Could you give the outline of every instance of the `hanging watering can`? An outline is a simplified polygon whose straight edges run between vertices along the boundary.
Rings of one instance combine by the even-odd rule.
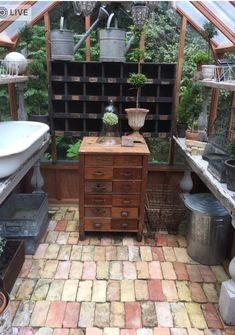
[[[117,24],[117,20],[115,18],[115,27],[110,27],[111,22],[113,17],[114,17],[114,13],[112,13],[109,17],[108,21],[107,22],[107,28],[103,29],[101,29],[99,33],[100,47],[100,61],[115,62],[125,62],[125,56],[134,40],[134,35],[131,37],[127,45],[127,47],[125,43],[126,39],[126,33],[124,29],[122,29],[118,28]]]
[[[60,22],[60,29],[52,30],[51,33],[51,58],[55,60],[70,60],[70,61],[74,60],[74,35],[72,31],[65,29],[63,29],[64,21],[64,17],[61,17]]]
[[[63,60],[74,60],[74,53],[78,50],[94,28],[95,28],[98,23],[103,20],[109,16],[109,14],[105,9],[104,7],[100,7],[97,19],[94,22],[91,26],[82,37],[78,43],[74,46],[74,36],[73,32],[69,30],[63,29],[64,18],[62,17],[61,16],[60,25],[60,29],[51,31],[51,57],[52,59]]]

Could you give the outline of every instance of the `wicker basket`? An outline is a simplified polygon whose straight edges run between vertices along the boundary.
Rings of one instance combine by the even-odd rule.
[[[158,231],[172,233],[177,233],[178,225],[185,219],[186,215],[186,210],[182,201],[178,193],[174,190],[172,186],[166,185],[158,185],[156,190],[148,189],[146,193],[145,209],[147,222],[147,229],[151,231]]]

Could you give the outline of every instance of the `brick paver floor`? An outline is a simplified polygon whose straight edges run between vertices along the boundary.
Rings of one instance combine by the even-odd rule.
[[[228,327],[224,325],[218,312],[218,298],[221,282],[229,277],[222,266],[204,266],[194,262],[187,254],[185,237],[177,235],[156,234],[154,239],[145,237],[142,242],[137,242],[134,235],[87,234],[85,242],[79,241],[77,229],[78,211],[75,206],[56,206],[50,209],[50,221],[47,233],[38,248],[34,256],[27,256],[24,265],[11,293],[11,302],[13,317],[13,335],[178,335],[235,335],[235,327]]]

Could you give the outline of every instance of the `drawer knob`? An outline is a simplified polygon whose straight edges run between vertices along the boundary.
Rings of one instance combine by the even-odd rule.
[[[100,208],[96,208],[95,210],[97,214],[105,214],[105,209]]]
[[[133,176],[133,173],[129,171],[125,172],[120,172],[120,175],[125,177],[129,177]]]
[[[95,176],[96,176],[100,177],[104,175],[105,174],[101,171],[96,171],[92,174]]]
[[[122,211],[121,214],[122,217],[128,217],[129,216],[129,212],[127,211]]]
[[[128,228],[128,223],[126,222],[124,222],[120,225],[124,228]]]
[[[126,204],[130,204],[132,202],[128,199],[125,199],[121,201],[123,202],[121,203]]]
[[[93,225],[94,228],[100,228],[101,227],[101,223],[97,222],[94,222]]]
[[[106,187],[105,186],[101,184],[97,184],[93,189],[95,191],[101,192],[106,190]]]

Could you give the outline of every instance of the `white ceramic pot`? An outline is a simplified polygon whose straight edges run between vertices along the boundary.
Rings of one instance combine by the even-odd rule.
[[[3,61],[3,65],[9,75],[18,75],[23,74],[27,67],[27,60],[23,54],[16,52],[10,52],[12,53],[7,54],[4,59]]]
[[[216,77],[216,66],[214,65],[202,65],[202,79],[207,80],[214,80]]]
[[[139,129],[143,127],[144,125],[146,116],[149,111],[148,109],[138,108],[129,108],[124,110],[127,112],[128,122],[129,126],[134,130],[134,134],[137,135],[139,135]]]
[[[2,313],[0,315],[0,334],[9,335],[11,335],[12,334],[11,329],[11,324],[12,326],[11,320],[12,318],[10,306],[9,296],[7,292],[5,290],[1,289],[2,293],[3,292],[7,299],[7,303],[6,307]]]

